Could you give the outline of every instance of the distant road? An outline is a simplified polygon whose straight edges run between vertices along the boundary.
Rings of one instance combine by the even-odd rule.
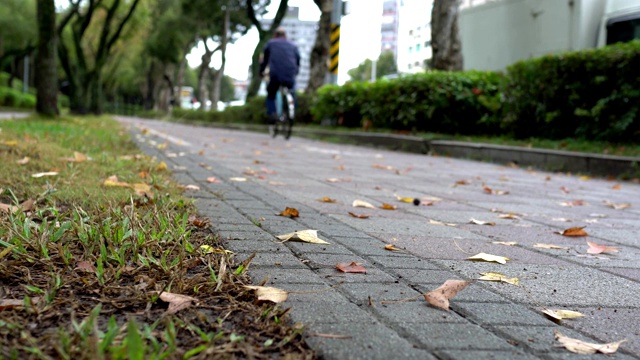
[[[0,119],[10,119],[23,118],[31,115],[31,113],[27,112],[0,112]]]

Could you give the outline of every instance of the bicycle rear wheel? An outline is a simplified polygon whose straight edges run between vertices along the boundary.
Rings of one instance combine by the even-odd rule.
[[[282,92],[282,109],[283,109],[281,118],[282,122],[282,133],[287,141],[290,137],[292,132],[294,109],[294,102],[292,94],[290,94],[288,89],[284,88]]]

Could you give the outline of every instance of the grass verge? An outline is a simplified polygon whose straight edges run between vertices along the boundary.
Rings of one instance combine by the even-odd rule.
[[[0,121],[0,161],[4,169],[0,184],[0,358],[13,359],[61,359],[236,358],[314,358],[313,353],[303,344],[301,326],[292,326],[281,320],[288,310],[269,303],[257,304],[253,294],[243,287],[250,282],[245,272],[249,264],[238,263],[209,230],[207,220],[198,217],[192,204],[180,195],[181,190],[171,180],[166,168],[143,156],[116,122],[106,117],[66,118],[54,120],[33,119]]]

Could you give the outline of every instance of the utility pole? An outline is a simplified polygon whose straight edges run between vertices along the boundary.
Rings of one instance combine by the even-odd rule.
[[[339,63],[340,31],[340,25],[343,9],[343,0],[333,0],[331,19],[330,46],[329,73],[329,84],[337,84],[338,67]]]

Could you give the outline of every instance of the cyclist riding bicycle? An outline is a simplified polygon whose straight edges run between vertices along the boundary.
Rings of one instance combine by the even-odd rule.
[[[295,78],[299,71],[300,61],[300,54],[297,46],[286,38],[286,32],[284,28],[280,27],[275,30],[274,37],[267,43],[265,47],[262,61],[260,65],[260,75],[263,76],[267,65],[269,68],[269,82],[267,86],[267,97],[266,101],[267,113],[270,122],[275,123],[277,116],[276,105],[275,100],[278,89],[283,85],[290,89],[291,93],[295,98]]]

